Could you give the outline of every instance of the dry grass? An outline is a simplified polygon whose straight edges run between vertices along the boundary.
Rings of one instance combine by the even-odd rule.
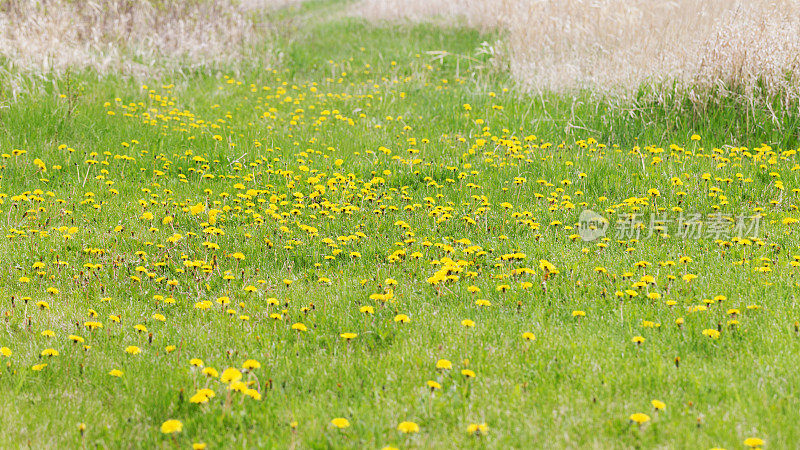
[[[560,91],[586,88],[598,92],[633,92],[642,86],[679,85],[699,99],[704,91],[725,95],[733,93],[750,97],[761,95],[789,94],[786,98],[797,99],[800,73],[800,1],[683,0],[656,2],[648,0],[413,0],[364,0],[354,9],[356,13],[374,20],[435,20],[452,22],[457,20],[482,29],[499,29],[503,35],[502,61],[520,83],[528,89]]]
[[[465,22],[468,26],[484,29],[497,27],[508,21],[504,17],[505,13],[511,10],[517,0],[408,0],[363,0],[353,5],[351,9],[352,13],[374,21],[401,21],[424,22],[433,20],[453,23],[454,20]]]
[[[189,0],[185,1],[127,0],[80,1],[68,0],[0,0],[0,55],[13,70],[41,72],[62,71],[68,68],[92,68],[102,73],[112,71],[128,73],[148,72],[155,68],[172,67],[177,65],[202,66],[234,62],[257,44],[262,43],[266,35],[263,22],[256,19],[261,10],[286,4],[291,0],[246,0],[242,2],[231,0]]]
[[[710,37],[704,41],[698,52],[700,56],[691,74],[693,85],[716,90],[724,94],[741,95],[748,100],[773,95],[782,100],[784,108],[796,108],[796,102],[800,97],[800,2],[775,2],[767,7],[755,2],[748,7],[727,12]]]

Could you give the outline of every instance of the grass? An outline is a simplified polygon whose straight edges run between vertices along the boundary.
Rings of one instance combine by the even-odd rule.
[[[204,442],[211,448],[450,448],[454,447],[739,448],[748,437],[763,438],[772,449],[798,442],[795,356],[798,351],[797,258],[797,136],[790,122],[778,124],[722,104],[699,116],[647,104],[629,112],[587,94],[525,96],[476,49],[496,37],[455,26],[377,25],[336,15],[339,4],[319,1],[281,17],[274,44],[283,56],[268,70],[169,72],[146,82],[86,71],[58,77],[0,109],[2,259],[0,278],[2,322],[0,384],[1,447],[185,447]],[[759,239],[737,239],[729,228],[721,239],[646,236],[583,242],[575,225],[585,207],[611,217],[630,212],[676,214],[676,206],[686,213],[762,214]],[[255,359],[261,366],[242,375],[252,398],[190,365],[194,357],[221,373]],[[431,279],[447,259],[466,262],[449,282]],[[182,432],[166,435],[159,430],[169,418],[181,421]],[[204,386],[216,392],[204,405],[189,401]],[[403,420],[417,423],[420,432],[405,434],[396,429]],[[646,413],[651,419],[640,426],[630,423],[633,413]],[[467,427],[485,423],[489,433],[475,437]],[[351,426],[340,431],[330,422],[345,417]],[[452,362],[451,370],[436,370],[442,358]],[[655,412],[651,400],[664,401],[666,409]],[[94,320],[104,325],[93,332],[84,324]],[[292,14],[317,16],[306,24]],[[428,51],[449,53],[441,61]],[[442,385],[432,393],[428,380]],[[339,335],[358,333],[351,342]]]

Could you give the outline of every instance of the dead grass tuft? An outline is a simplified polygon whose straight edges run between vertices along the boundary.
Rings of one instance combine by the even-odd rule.
[[[133,74],[150,71],[156,68],[171,68],[179,66],[207,66],[234,63],[253,46],[262,43],[266,35],[264,22],[255,19],[262,9],[285,5],[290,0],[245,0],[241,2],[230,0],[191,0],[183,1],[127,0],[78,1],[66,0],[0,0],[0,55],[14,71],[59,72],[69,68],[90,68],[102,73],[114,71]]]

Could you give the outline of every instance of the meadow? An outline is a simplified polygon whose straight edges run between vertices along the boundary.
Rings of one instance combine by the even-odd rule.
[[[146,41],[148,50],[113,47],[123,60],[98,60],[91,45],[60,60],[25,55],[23,44],[0,59],[0,316],[0,448],[793,448],[800,439],[797,355],[800,351],[798,199],[800,192],[797,103],[782,87],[743,105],[737,96],[696,103],[685,97],[667,103],[645,95],[631,103],[590,90],[533,90],[491,50],[504,32],[455,20],[387,22],[352,13],[359,4],[325,0],[261,11],[246,40],[233,30],[194,55],[186,42]],[[254,14],[252,4],[215,29],[225,29]]]

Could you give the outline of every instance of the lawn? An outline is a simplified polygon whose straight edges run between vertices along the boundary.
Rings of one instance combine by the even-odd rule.
[[[454,25],[373,24],[338,13],[339,3],[312,2],[298,9],[274,12],[276,60],[218,70],[170,70],[145,80],[78,70],[5,103],[0,112],[0,225],[3,229],[0,272],[0,447],[65,448],[531,448],[791,448],[800,440],[797,356],[800,351],[798,200],[800,166],[796,115],[776,118],[724,104],[707,113],[654,106],[625,110],[585,91],[572,94],[525,94],[481,49],[498,37]],[[587,227],[587,209],[608,221],[604,234]]]

